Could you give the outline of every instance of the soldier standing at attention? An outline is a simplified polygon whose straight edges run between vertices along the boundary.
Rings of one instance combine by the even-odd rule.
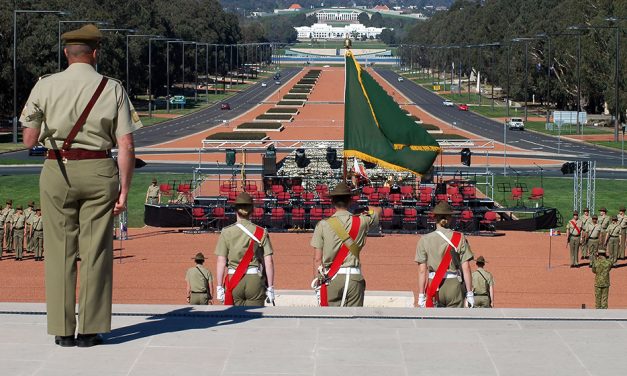
[[[589,257],[587,240],[588,238],[587,233],[588,224],[591,223],[591,220],[589,212],[589,208],[585,208],[584,213],[581,219],[581,223],[582,223],[581,227],[582,231],[581,244],[580,246],[581,250],[581,259],[588,259]]]
[[[578,211],[573,211],[573,217],[568,223],[566,228],[567,232],[567,244],[569,248],[570,252],[570,267],[573,268],[579,267],[579,249],[581,242],[581,238],[583,230],[582,227],[582,222],[579,218]]]
[[[157,183],[157,179],[153,177],[151,185],[148,187],[146,196],[145,203],[150,204],[159,204],[161,199],[161,196],[160,189]]]
[[[592,267],[592,264],[596,256],[596,253],[599,247],[599,240],[601,232],[602,227],[598,222],[598,215],[593,215],[590,224],[589,222],[585,231],[586,235],[586,241],[589,253],[589,257],[590,261],[589,266]]]
[[[46,243],[45,275],[48,333],[55,336],[55,344],[62,346],[90,347],[102,343],[100,333],[111,332],[113,250],[113,217],[126,209],[126,203],[134,167],[134,144],[132,132],[141,127],[141,122],[120,82],[100,75],[94,68],[100,51],[101,32],[96,26],[90,24],[63,34],[64,52],[69,64],[67,70],[40,79],[32,90],[21,116],[24,144],[29,148],[41,143],[49,149],[40,177],[41,206],[47,217],[44,226],[44,235]],[[78,305],[78,327],[75,314],[77,275],[77,259],[81,260]],[[111,148],[118,148],[117,163],[111,157]]]
[[[359,215],[353,215],[348,210],[352,200],[352,193],[347,184],[341,181],[329,194],[336,211],[332,216],[319,222],[316,226],[310,243],[314,250],[314,265],[318,274],[317,278],[320,282],[317,286],[320,306],[361,307],[364,301],[366,282],[362,275],[360,267],[360,251],[365,246],[367,233],[371,224],[378,219],[379,208],[370,207],[367,213]]]
[[[612,216],[610,225],[608,226],[607,233],[607,237],[605,242],[604,247],[609,253],[609,258],[614,266],[617,261],[620,243],[620,226],[618,223],[618,216]]]
[[[2,258],[4,247],[4,242],[6,222],[7,215],[6,208],[3,208],[0,212],[0,261]]]
[[[243,192],[238,195],[235,201],[235,205],[237,220],[236,224],[224,228],[221,233],[216,246],[217,264],[216,276],[217,278],[216,297],[226,305],[245,306],[263,306],[266,299],[273,304],[275,298],[273,285],[274,277],[273,250],[267,230],[252,223],[249,219],[253,209],[253,199],[248,193]]]
[[[605,244],[605,241],[607,233],[607,229],[611,221],[609,216],[607,214],[607,210],[605,207],[601,207],[599,211],[600,214],[598,218],[598,222],[601,227],[601,232],[599,238],[599,244],[601,245]]]
[[[25,217],[22,206],[20,205],[16,207],[16,211],[13,217],[11,224],[11,228],[13,235],[13,248],[15,251],[15,261],[22,261],[23,259],[24,242],[25,226]]]
[[[195,266],[188,269],[185,277],[187,289],[187,302],[193,305],[206,305],[210,303],[211,299],[211,290],[213,292],[212,273],[203,266],[205,258],[203,253],[199,252],[194,258]]]
[[[625,208],[624,206],[619,209],[618,222],[620,229],[620,243],[618,252],[617,259],[621,260],[625,259],[625,248],[627,244],[626,240],[627,232],[627,217],[625,214]]]
[[[6,201],[6,205],[3,211],[5,219],[4,232],[4,238],[7,252],[13,252],[13,235],[11,225],[12,221],[15,211],[12,206],[13,202],[10,198]]]
[[[35,213],[34,208],[35,204],[34,201],[30,201],[27,208],[24,210],[25,222],[25,235],[26,243],[25,241],[26,247],[25,245],[26,252],[32,252],[31,232],[30,228],[32,219]]]
[[[494,279],[491,273],[485,270],[484,266],[486,262],[484,256],[479,256],[476,261],[477,270],[472,273],[472,285],[474,290],[475,308],[494,308]]]
[[[595,293],[596,309],[608,309],[608,299],[610,283],[610,271],[612,267],[612,262],[606,258],[606,253],[604,249],[599,249],[597,253],[597,258],[593,263],[592,270],[595,275]]]
[[[35,261],[43,261],[43,247],[44,243],[43,230],[43,219],[40,208],[35,208],[35,214],[32,219],[31,231],[32,247],[35,254]]]
[[[440,307],[463,308],[465,304],[469,307],[473,307],[475,303],[473,289],[471,272],[469,263],[473,258],[473,254],[465,237],[462,233],[453,231],[448,228],[451,218],[454,213],[449,204],[445,202],[440,202],[435,207],[433,211],[436,223],[436,230],[426,235],[422,236],[418,243],[415,261],[419,264],[418,287],[419,292],[418,301],[418,307]]]

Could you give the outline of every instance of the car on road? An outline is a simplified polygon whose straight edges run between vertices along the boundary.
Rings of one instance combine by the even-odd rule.
[[[511,130],[524,130],[525,127],[524,122],[522,118],[510,118],[506,123],[507,127]]]
[[[450,100],[446,100],[442,102],[443,106],[452,107],[454,106],[454,103]]]
[[[404,80],[404,78],[400,76],[397,78],[398,82],[403,82]]]
[[[231,108],[230,104],[225,102],[226,103],[222,103],[220,107],[222,111],[223,110],[231,110]]]
[[[39,145],[37,145],[30,149],[29,150],[28,155],[31,156],[42,156],[46,155],[48,149],[46,147]]]
[[[262,82],[261,86],[263,87],[267,87],[267,83],[266,82]]]
[[[458,107],[459,110],[464,111],[468,111],[469,109],[468,105],[466,104],[460,104]]]
[[[275,85],[281,85],[281,81],[277,80],[276,82],[275,80]]]

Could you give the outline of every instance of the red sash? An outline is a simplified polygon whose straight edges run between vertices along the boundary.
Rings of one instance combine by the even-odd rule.
[[[233,305],[234,302],[232,294],[233,289],[237,286],[243,277],[246,273],[250,263],[252,261],[254,254],[253,250],[255,242],[251,237],[249,245],[247,250],[235,271],[235,272],[230,278],[228,274],[226,275],[224,284],[225,288],[225,296],[224,305]],[[264,228],[257,226],[253,235],[260,241],[264,234]]]
[[[344,261],[349,253],[349,248],[343,243],[341,247],[336,255],[331,265],[327,274],[327,277],[329,281],[334,277],[339,270]],[[352,240],[355,241],[359,231],[360,225],[360,216],[353,216],[352,218],[351,227],[348,233]],[[322,283],[320,290],[320,306],[328,306],[328,298],[327,283]]]
[[[449,243],[446,250],[440,263],[433,279],[429,285],[427,290],[426,303],[426,307],[434,308],[433,299],[445,275],[452,260],[452,256],[451,254],[452,248]],[[461,239],[461,232],[453,232],[451,242],[455,247],[459,247]]]
[[[570,222],[571,224],[577,232],[577,235],[580,235],[581,233],[581,232],[580,228],[579,228],[574,220],[571,220]]]

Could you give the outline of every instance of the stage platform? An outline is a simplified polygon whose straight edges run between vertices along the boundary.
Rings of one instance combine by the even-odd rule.
[[[471,309],[359,308],[313,308],[279,307],[253,308],[214,306],[114,305],[113,331],[106,336],[106,345],[90,348],[62,348],[53,344],[53,338],[46,334],[45,304],[0,303],[0,356],[4,375],[277,375],[387,375],[624,375],[627,371],[623,356],[627,343],[627,310]]]

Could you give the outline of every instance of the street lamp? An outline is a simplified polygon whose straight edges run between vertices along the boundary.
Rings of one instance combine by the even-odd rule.
[[[511,40],[514,42],[525,42],[525,57],[524,61],[525,69],[524,88],[525,86],[524,95],[525,100],[524,117],[524,121],[527,122],[528,120],[528,42],[532,40],[536,40],[538,38],[525,37],[520,38],[515,38]]]
[[[616,45],[615,68],[615,122],[614,137],[614,141],[618,141],[618,131],[620,120],[620,102],[619,89],[620,55],[620,41],[619,43],[620,34],[618,25],[616,25]],[[609,17],[605,21],[615,22],[627,20],[627,18]],[[624,142],[625,128],[622,129],[623,135],[623,151],[624,149]]]
[[[46,10],[14,10],[13,13],[13,143],[17,145],[17,125],[18,121],[17,114],[17,62],[16,58],[17,44],[17,15],[21,13],[57,14],[61,16],[70,14],[64,11]]]
[[[152,41],[167,41],[171,39],[158,37],[156,38],[149,38],[148,42],[149,50],[149,62],[148,66],[149,70],[149,87],[148,94],[149,114],[150,119],[152,116],[152,51],[151,47],[152,45]]]
[[[106,28],[104,29],[100,29],[101,32],[114,32],[125,31],[129,33],[125,35],[127,43],[127,53],[128,51],[128,35],[129,35],[138,31],[136,29],[122,28]],[[95,68],[97,72],[98,70],[98,65],[96,62],[96,66]]]
[[[185,44],[193,44],[197,45],[197,42],[193,41],[185,41],[178,39],[171,39],[166,42],[166,67],[167,65],[166,72],[166,88],[167,92],[166,95],[168,99],[166,104],[168,113],[170,112],[169,103],[170,90],[169,67],[170,67],[169,60],[169,47],[170,43],[180,43],[182,46],[182,81],[183,97],[185,94],[185,54],[184,56],[185,50]]]
[[[67,23],[78,23],[80,24],[85,23],[89,23],[97,25],[108,25],[108,22],[104,21],[84,20],[62,20],[58,21],[58,56],[57,60],[58,66],[58,72],[62,71],[61,70],[61,38],[62,24]]]
[[[162,38],[164,38],[163,37],[159,35],[139,34],[127,34],[126,37],[126,90],[128,95],[130,96],[130,84],[129,63],[129,39],[133,37]]]

